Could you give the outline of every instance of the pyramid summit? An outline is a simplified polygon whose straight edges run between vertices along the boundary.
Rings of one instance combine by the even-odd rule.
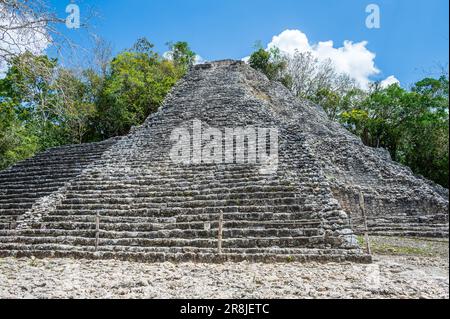
[[[0,173],[0,256],[68,256],[86,258],[113,258],[146,261],[283,261],[334,260],[371,261],[358,245],[355,235],[363,230],[365,221],[371,233],[383,235],[403,235],[427,237],[448,237],[448,190],[412,173],[410,169],[392,161],[385,151],[364,146],[360,139],[329,119],[321,108],[309,102],[297,99],[280,83],[270,81],[263,75],[242,62],[227,60],[197,65],[175,86],[158,112],[151,115],[142,126],[135,128],[126,136],[97,143],[53,148]]]

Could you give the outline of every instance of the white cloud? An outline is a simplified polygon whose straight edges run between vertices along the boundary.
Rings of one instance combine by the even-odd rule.
[[[309,52],[320,61],[330,60],[337,71],[348,75],[358,83],[363,88],[367,88],[370,82],[370,77],[379,74],[380,70],[375,65],[375,61],[376,54],[367,49],[368,42],[364,41],[355,43],[351,41],[344,41],[343,47],[335,47],[333,41],[325,41],[314,44],[310,43],[306,34],[299,30],[286,30],[281,33],[273,37],[271,42],[268,44],[268,48],[276,46],[283,52],[288,54],[292,54],[296,51],[301,52]]]
[[[208,61],[204,59],[204,58],[197,54],[196,53],[194,60],[194,65],[201,64],[202,64]],[[171,51],[167,51],[163,53],[162,57],[168,60],[172,60],[173,59]]]
[[[382,88],[386,88],[393,84],[399,84],[400,86],[400,82],[395,76],[391,75],[384,80],[380,82],[380,85]]]
[[[36,55],[43,54],[50,44],[50,39],[47,34],[45,24],[39,25],[34,24],[33,28],[21,27],[28,22],[32,22],[31,17],[30,18],[14,16],[7,12],[5,8],[2,8],[2,4],[0,4],[0,52],[8,52],[11,54],[20,54],[28,51]],[[7,62],[0,56],[0,77],[3,77],[8,68]]]
[[[268,48],[274,47],[278,47],[281,51],[292,54],[297,50],[300,52],[312,51],[307,37],[304,33],[299,30],[286,30],[276,36],[273,36],[272,41],[269,43]]]
[[[196,55],[195,58],[194,63],[195,65],[200,64],[202,64],[208,61],[204,59],[199,55]]]
[[[6,62],[2,61],[0,61],[0,79],[3,79],[6,75],[7,69],[8,71],[8,66],[7,66]]]

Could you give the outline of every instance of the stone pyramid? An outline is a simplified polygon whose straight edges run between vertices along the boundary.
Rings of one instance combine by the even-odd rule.
[[[448,191],[420,177],[413,175],[409,169],[391,161],[385,152],[363,146],[361,141],[336,123],[331,122],[319,107],[295,98],[281,84],[268,81],[265,76],[239,61],[219,61],[195,66],[172,91],[159,111],[148,118],[144,124],[124,137],[97,143],[51,149],[0,173],[0,255],[48,257],[113,258],[144,261],[308,261],[370,261],[370,256],[364,254],[358,245],[355,234],[362,230],[364,210],[370,232],[381,234],[448,237]],[[216,137],[242,127],[246,135],[221,141]],[[275,145],[276,154],[269,148]]]

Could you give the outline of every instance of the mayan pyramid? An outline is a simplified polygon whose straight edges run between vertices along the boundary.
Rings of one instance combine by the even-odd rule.
[[[370,257],[359,248],[355,235],[363,230],[364,217],[370,231],[375,234],[448,237],[448,191],[412,173],[409,169],[393,162],[385,151],[365,147],[360,140],[336,123],[330,121],[320,107],[297,99],[279,83],[271,81],[241,61],[219,61],[195,66],[171,92],[158,112],[149,117],[143,125],[132,130],[127,136],[98,143],[51,149],[0,173],[0,255],[48,257],[111,258],[146,261],[221,261],[225,260],[280,261],[334,260],[369,261]],[[181,143],[191,156],[195,152],[206,130],[238,127],[258,129],[258,141],[272,129],[277,129],[277,157],[265,161],[249,162],[256,141],[248,136],[242,145],[232,139],[231,153],[223,142],[223,157],[231,156],[232,161],[176,162],[173,158],[174,142]],[[173,140],[173,133],[183,131],[193,135],[189,140]],[[259,154],[270,154],[266,144],[258,142],[256,149]],[[247,161],[236,160],[242,147]],[[197,122],[201,124],[200,135],[194,133]]]

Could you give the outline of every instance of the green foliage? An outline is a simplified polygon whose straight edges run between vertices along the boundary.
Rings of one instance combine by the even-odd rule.
[[[360,137],[367,146],[387,148],[393,159],[411,168],[416,174],[420,174],[448,188],[449,144],[448,79],[442,78],[440,79],[425,79],[415,84],[410,92],[396,85],[392,85],[384,89],[377,88],[367,96],[362,99],[359,106],[348,108],[343,107],[339,113],[339,119],[345,127]]]
[[[194,62],[195,56],[186,42],[177,42],[170,46],[172,59],[165,59],[154,51],[154,46],[145,37],[136,41],[132,48],[119,54],[100,68],[101,72],[88,69],[78,72],[61,67],[56,59],[51,59],[46,56],[35,56],[28,52],[21,55],[10,61],[10,67],[4,79],[0,79],[0,170],[50,147],[73,143],[80,143],[100,140],[127,133],[131,127],[142,124],[146,117],[159,108],[168,92]]]
[[[0,105],[1,109],[0,120],[0,167],[4,168],[17,161],[24,159],[45,148],[60,144],[63,137],[56,129],[58,120],[56,114],[57,102],[53,80],[54,71],[56,66],[56,60],[52,60],[45,56],[34,56],[28,52],[11,60],[11,66],[5,78],[0,81]]]
[[[97,105],[96,129],[100,134],[102,138],[126,134],[131,127],[142,124],[149,114],[155,112],[162,103],[168,92],[183,74],[171,61],[165,60],[152,50],[153,45],[141,39],[132,49],[121,53],[111,61],[110,73],[106,78]]]
[[[0,104],[0,169],[5,168],[16,162],[27,158],[33,155],[38,150],[38,138],[35,136],[28,130],[24,127],[14,109],[14,104],[10,101],[2,101]]]
[[[262,48],[260,48],[251,55],[249,61],[250,66],[255,69],[263,73],[271,80],[275,80],[280,81],[287,86],[289,85],[289,77],[285,76],[284,71],[287,67],[287,63],[285,59],[278,48],[274,47],[266,51]]]
[[[190,48],[187,42],[180,42],[173,43],[168,43],[169,49],[170,49],[169,54],[170,57],[173,61],[176,67],[180,69],[183,73],[187,71],[195,62],[196,55]]]
[[[78,77],[73,71],[65,69],[60,69],[56,81],[56,93],[59,99],[62,107],[58,117],[58,124],[63,128],[66,139],[73,143],[83,143],[89,131],[91,123],[95,114],[96,107],[95,104],[95,95],[97,92],[92,89],[96,87],[90,81],[89,74],[85,72],[83,77]]]
[[[353,125],[358,125],[362,119],[360,114],[351,114],[353,110],[359,106],[363,99],[365,95],[363,91],[355,88],[342,92],[328,88],[320,88],[316,93],[309,97],[311,100],[321,106],[328,115],[331,120],[338,120],[339,116],[348,118]],[[356,119],[350,119],[353,115]]]
[[[449,166],[449,141],[448,84],[448,78],[442,77],[439,79],[433,79],[427,78],[415,84],[410,94],[410,98],[406,101],[408,109],[411,113],[402,126],[405,131],[405,142],[400,150],[402,153],[402,161],[416,172],[429,178],[448,188],[449,178],[448,170]]]

